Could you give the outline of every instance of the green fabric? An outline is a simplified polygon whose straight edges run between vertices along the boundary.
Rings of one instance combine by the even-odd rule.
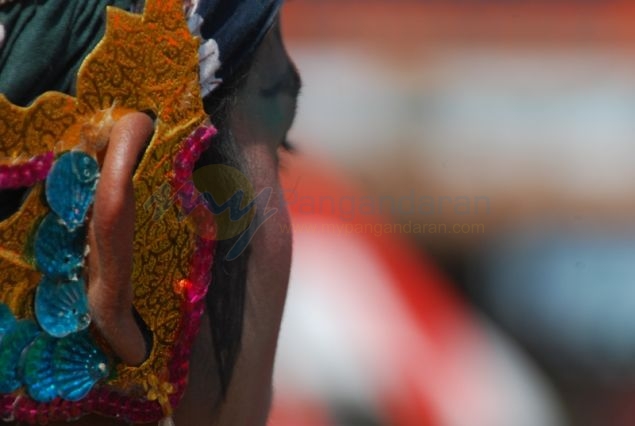
[[[107,4],[128,10],[134,0],[23,0],[0,8],[0,22],[5,28],[5,39],[0,50],[0,91],[13,103],[25,106],[45,91],[53,90],[74,94],[76,74],[83,59],[92,49],[102,37],[105,26],[105,12]]]

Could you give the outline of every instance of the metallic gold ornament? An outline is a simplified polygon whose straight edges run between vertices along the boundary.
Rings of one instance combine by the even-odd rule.
[[[204,147],[215,132],[213,128],[204,126],[207,117],[203,109],[199,86],[198,40],[188,32],[180,0],[147,0],[143,16],[108,7],[105,36],[84,61],[78,74],[76,97],[54,92],[45,93],[26,108],[15,106],[0,94],[0,166],[10,170],[15,163],[36,164],[41,176],[42,160],[53,151],[57,157],[52,170],[65,154],[76,152],[98,159],[106,146],[112,123],[130,111],[150,111],[156,118],[155,132],[133,177],[136,208],[133,275],[134,306],[152,333],[153,347],[147,360],[136,368],[117,363],[108,379],[100,364],[95,371],[104,373],[94,388],[84,372],[82,377],[86,385],[78,392],[70,388],[65,391],[69,399],[78,402],[61,406],[58,398],[45,403],[30,400],[27,388],[0,396],[0,413],[27,422],[32,422],[32,410],[40,410],[52,420],[65,420],[91,411],[108,415],[118,415],[133,422],[155,421],[169,412],[185,390],[189,347],[197,331],[202,311],[201,300],[207,289],[213,242],[196,234],[196,228],[184,217],[179,192],[184,181],[191,180],[191,163],[186,178],[175,179],[175,159],[186,144]],[[22,181],[34,184],[19,210],[0,224],[0,302],[6,305],[18,321],[29,321],[28,332],[37,319],[34,310],[36,289],[43,278],[35,253],[34,243],[38,228],[55,204],[53,190],[39,178]],[[85,211],[76,219],[58,211],[71,231],[84,223]],[[153,203],[159,193],[163,194],[167,182],[173,195],[167,205],[158,206]],[[175,292],[176,284],[185,280],[192,281],[191,290]],[[39,351],[51,357],[49,340]],[[54,393],[38,388],[37,392],[50,400]],[[207,261],[194,263],[193,258],[202,254]],[[74,339],[84,339],[82,331],[70,335]],[[81,208],[88,210],[90,203],[82,201]],[[101,342],[96,330],[91,329],[94,338]],[[35,369],[29,377],[45,373]],[[83,195],[83,184],[75,184]],[[89,345],[82,349],[91,354]]]

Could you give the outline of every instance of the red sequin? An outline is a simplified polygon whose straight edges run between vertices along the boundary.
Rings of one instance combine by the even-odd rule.
[[[26,161],[26,162],[0,166],[0,189],[13,189],[32,186],[39,182],[44,181],[52,166],[54,157],[52,151],[36,156]]]

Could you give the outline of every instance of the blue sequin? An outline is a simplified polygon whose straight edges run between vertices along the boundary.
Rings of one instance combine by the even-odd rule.
[[[71,334],[57,343],[53,355],[54,377],[55,385],[61,397],[66,400],[75,401],[83,398],[99,380],[107,377],[109,373],[108,361],[106,357],[97,347],[87,332]]]
[[[108,361],[85,329],[91,324],[85,285],[81,275],[84,261],[86,233],[84,225],[88,211],[93,202],[99,174],[99,166],[94,158],[80,151],[71,151],[60,156],[49,173],[46,183],[46,198],[51,211],[40,224],[35,235],[34,252],[36,266],[43,275],[35,294],[35,316],[37,320],[17,320],[6,304],[0,303],[0,393],[11,393],[23,387],[30,397],[39,402],[46,403],[60,397],[67,400],[76,401],[84,398],[97,382],[109,375]]]
[[[0,302],[0,341],[5,334],[16,324],[16,320],[14,316],[6,304]]]
[[[49,213],[41,223],[36,234],[34,249],[36,265],[40,271],[50,278],[58,280],[65,280],[76,279],[82,268],[85,249],[85,228],[82,226],[72,232],[63,224],[55,213]]]
[[[99,165],[93,157],[81,151],[70,151],[60,156],[54,164],[46,180],[46,198],[50,207],[63,221],[71,231],[84,224],[87,213],[94,199],[96,187],[99,176]]]
[[[25,352],[22,362],[23,380],[29,395],[35,400],[39,402],[49,402],[56,398],[59,394],[54,382],[53,371],[53,354],[58,340],[52,337],[42,333],[34,341]]]
[[[35,294],[35,315],[37,322],[30,320],[17,321],[7,305],[0,303],[0,393],[11,393],[23,386],[30,397],[39,402],[46,403],[58,397],[74,401],[83,398],[99,380],[107,377],[109,371],[107,358],[99,349],[85,330],[90,323],[90,319],[85,284],[81,277],[84,260],[86,233],[84,225],[88,211],[93,202],[99,174],[99,165],[93,157],[81,151],[71,151],[60,156],[53,166],[46,180],[46,198],[51,211],[40,224],[35,235],[34,252],[36,266],[43,275]]]
[[[19,320],[14,326],[9,329],[0,342],[0,393],[9,393],[15,391],[22,385],[20,363],[20,359],[23,352],[40,333],[38,326],[32,320]]]
[[[84,281],[80,279],[76,281],[56,282],[44,276],[36,291],[35,302],[35,314],[38,322],[44,331],[53,337],[61,337],[85,329],[90,323],[90,316]]]

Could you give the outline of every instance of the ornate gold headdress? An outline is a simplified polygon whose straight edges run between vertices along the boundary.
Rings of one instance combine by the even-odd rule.
[[[199,328],[213,255],[213,233],[198,231],[192,217],[200,218],[202,202],[191,180],[194,163],[215,133],[203,109],[199,86],[198,40],[189,33],[183,14],[181,0],[147,0],[143,16],[108,8],[106,34],[82,65],[77,79],[77,98],[54,92],[44,93],[26,109],[14,105],[0,95],[0,188],[32,187],[20,209],[0,225],[0,414],[27,423],[74,419],[86,413],[98,413],[136,423],[155,421],[169,415],[186,387],[190,346]],[[133,178],[136,203],[133,276],[134,306],[152,334],[153,345],[147,361],[137,367],[129,367],[105,355],[108,351],[95,329],[90,326],[82,271],[85,252],[85,222],[100,171],[96,154],[108,141],[107,124],[131,110],[152,112],[156,117],[155,133]]]

